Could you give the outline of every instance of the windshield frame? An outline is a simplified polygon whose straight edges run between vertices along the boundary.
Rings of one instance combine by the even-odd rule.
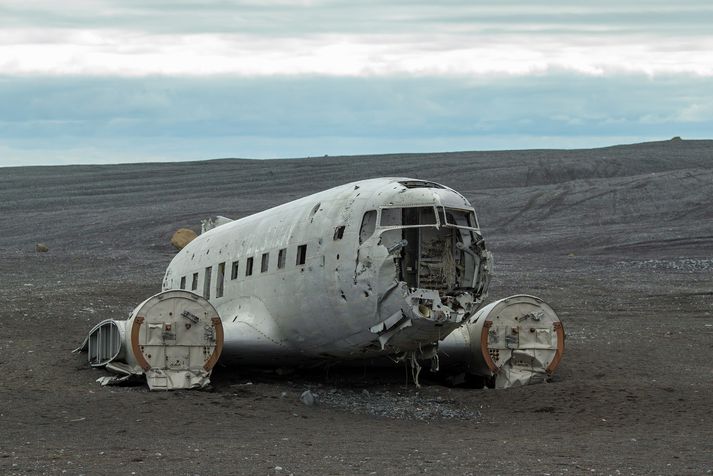
[[[475,231],[479,231],[479,224],[477,216],[473,208],[460,208],[454,207],[438,206],[438,220],[441,226],[444,226]],[[475,222],[475,226],[465,226],[454,223],[447,222],[448,218],[446,212],[451,211],[463,212],[472,217]],[[441,224],[441,217],[445,218]]]
[[[398,229],[411,228],[434,227],[439,227],[443,226],[476,231],[480,231],[477,214],[473,208],[467,208],[449,207],[433,204],[435,205],[392,205],[382,206],[378,208],[378,214],[376,223],[378,228],[383,229]],[[436,221],[434,223],[414,225],[382,225],[382,211],[386,209],[405,209],[407,208],[433,208]],[[472,217],[475,222],[475,226],[465,226],[448,222],[446,212],[451,211],[461,212]]]
[[[438,227],[440,226],[437,207],[433,204],[427,205],[419,204],[417,205],[392,205],[382,206],[378,208],[377,226],[381,229],[404,229],[409,228]],[[386,209],[407,209],[409,208],[432,208],[435,219],[434,223],[413,225],[382,225],[382,211]]]

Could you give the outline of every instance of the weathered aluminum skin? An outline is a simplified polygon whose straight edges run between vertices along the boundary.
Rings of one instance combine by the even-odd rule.
[[[476,222],[460,228],[446,222],[444,208],[474,212],[471,205],[460,193],[441,185],[404,178],[380,178],[351,183],[309,196],[217,227],[202,234],[177,254],[167,269],[163,282],[163,290],[186,288],[203,294],[219,312],[225,333],[223,359],[255,364],[293,364],[301,360],[362,358],[383,355],[425,358],[435,355],[437,342],[459,326],[478,309],[487,293],[491,262]],[[434,207],[433,224],[411,228],[401,224],[382,226],[379,218],[391,214],[394,207]],[[427,255],[431,262],[428,269],[420,264],[410,284],[404,281],[404,254]],[[413,283],[438,281],[440,289],[420,288]],[[306,245],[306,256],[303,264],[298,264],[298,247]],[[281,249],[286,250],[285,266],[279,269],[276,265]],[[373,232],[369,234],[368,211],[376,211]],[[246,265],[249,258],[253,261],[252,275],[246,276]],[[238,276],[231,280],[233,262],[238,262]],[[430,212],[424,208],[420,219],[430,221]],[[267,253],[268,266],[262,272],[262,256]],[[443,263],[437,262],[440,255],[445,256]],[[412,248],[417,240],[420,249]]]

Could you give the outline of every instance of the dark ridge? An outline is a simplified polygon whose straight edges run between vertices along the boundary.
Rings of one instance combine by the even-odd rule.
[[[35,242],[47,242],[53,249],[118,249],[136,252],[171,252],[167,239],[178,226],[196,227],[202,218],[216,214],[238,218],[339,184],[379,176],[401,176],[436,182],[459,190],[474,204],[489,243],[497,251],[512,250],[543,253],[560,252],[564,249],[587,253],[625,253],[636,243],[667,243],[660,248],[650,247],[667,253],[707,251],[711,245],[706,241],[670,241],[670,239],[712,235],[713,210],[709,205],[713,196],[713,140],[673,140],[590,149],[566,150],[534,150],[345,156],[272,160],[223,159],[194,162],[6,168],[0,180],[0,250],[34,249]]]

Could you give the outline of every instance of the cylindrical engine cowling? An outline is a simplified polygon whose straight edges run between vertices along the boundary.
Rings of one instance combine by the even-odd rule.
[[[182,290],[168,290],[152,296],[137,306],[126,321],[108,320],[102,321],[93,328],[78,351],[87,349],[89,364],[95,367],[103,367],[124,375],[145,375],[150,389],[198,388],[208,384],[211,371],[221,354],[224,338],[222,323],[215,308],[204,298],[191,292]],[[109,382],[122,379],[108,379]]]
[[[138,366],[145,372],[150,388],[189,388],[195,386],[191,381],[207,377],[219,358],[223,347],[223,329],[221,321],[214,307],[202,297],[191,292],[180,290],[168,290],[150,297],[136,307],[129,318],[125,323],[124,340],[126,347],[126,362],[131,366]]]
[[[469,319],[467,323],[450,334],[439,344],[439,355],[442,369],[446,371],[450,368],[464,368],[468,374],[494,378],[496,388],[503,388],[540,382],[553,373],[559,364],[564,348],[564,330],[558,317],[551,307],[537,297],[526,295],[515,295],[492,303],[484,307]]]

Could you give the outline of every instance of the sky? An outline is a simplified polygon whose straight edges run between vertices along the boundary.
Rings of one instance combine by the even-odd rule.
[[[199,160],[228,157],[269,158],[408,152],[594,147],[682,137],[686,139],[713,138],[713,1],[524,1],[276,0],[170,1],[126,0],[0,0],[0,166]]]

